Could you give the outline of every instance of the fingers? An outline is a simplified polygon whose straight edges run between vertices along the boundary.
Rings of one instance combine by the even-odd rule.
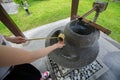
[[[60,41],[58,42],[59,48],[62,48],[64,45],[65,47],[65,45],[64,41]]]
[[[24,43],[26,42],[26,39],[24,37],[18,36],[14,38],[16,39],[15,40],[17,44]]]

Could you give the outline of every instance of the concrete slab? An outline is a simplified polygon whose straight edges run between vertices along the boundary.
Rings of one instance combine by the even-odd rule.
[[[14,14],[18,13],[18,11],[19,5],[14,2],[10,2],[6,3],[1,3],[1,4],[5,10],[8,14]]]

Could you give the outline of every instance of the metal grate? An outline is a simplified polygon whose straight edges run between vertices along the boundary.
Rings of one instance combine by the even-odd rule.
[[[108,70],[108,69],[100,60],[96,60],[90,64],[80,69],[66,68],[59,65],[52,60],[53,59],[48,58],[49,65],[49,69],[52,74],[51,76],[53,80],[89,80],[87,79],[92,80],[98,78],[98,77]]]

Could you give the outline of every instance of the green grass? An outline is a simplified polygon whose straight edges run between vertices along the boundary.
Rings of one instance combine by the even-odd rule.
[[[117,41],[120,42],[120,2],[109,2],[108,5],[107,9],[103,12],[101,12],[98,18],[96,23],[99,24],[104,27],[112,31],[111,35],[110,33],[110,37],[111,37]],[[78,14],[81,15],[90,10],[92,7],[91,8],[92,1],[95,1],[93,0],[89,1],[81,1],[80,6],[79,4],[79,9]],[[90,14],[87,18],[87,19],[92,20],[93,20],[94,16],[94,13]]]
[[[23,8],[21,7],[20,6],[18,14],[10,15],[11,17],[22,31],[24,31],[43,25],[49,23],[66,18],[70,17],[71,11],[71,0],[29,0],[29,8],[31,15],[29,16],[27,16]],[[111,37],[119,42],[120,42],[120,23],[119,25],[120,19],[120,2],[109,2],[107,9],[103,12],[101,12],[99,17],[96,23],[103,26],[104,27],[109,29],[113,32],[110,35]],[[92,8],[92,5],[94,0],[80,0],[79,5],[78,14],[79,16],[82,15],[88,11]],[[0,33],[2,33],[6,35],[10,35],[12,34],[1,22],[0,25]],[[87,19],[92,20],[93,20],[94,14],[93,12],[92,14],[90,14],[87,18]]]

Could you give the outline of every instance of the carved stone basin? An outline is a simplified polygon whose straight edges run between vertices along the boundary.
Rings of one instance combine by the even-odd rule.
[[[98,54],[99,50],[99,43],[98,45],[99,34],[100,34],[98,30],[86,23],[81,21],[75,20],[70,22],[65,26],[64,30],[61,29],[63,28],[57,28],[52,31],[48,36],[49,37],[57,37],[61,32],[64,33],[65,37],[65,39],[64,40],[66,45],[62,48],[61,49],[57,49],[50,53],[48,56],[49,57],[58,64],[64,67],[71,68],[81,68],[93,62],[96,58]],[[53,39],[49,40],[46,40],[46,46],[49,46],[57,42],[57,39]]]

